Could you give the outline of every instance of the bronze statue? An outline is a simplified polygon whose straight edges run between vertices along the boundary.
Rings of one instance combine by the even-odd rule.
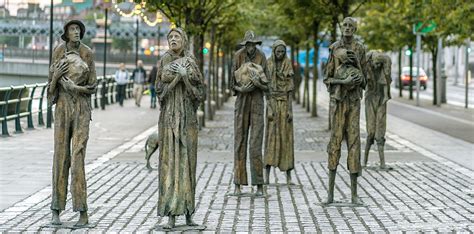
[[[146,168],[149,170],[153,170],[153,169],[150,164],[150,159],[153,154],[159,149],[159,136],[158,132],[153,132],[155,133],[150,134],[147,139],[145,145],[145,150]]]
[[[195,209],[196,168],[198,137],[198,122],[196,112],[200,104],[205,99],[205,90],[202,75],[189,48],[188,38],[184,30],[180,28],[175,28],[170,30],[167,36],[168,42],[170,48],[159,61],[157,72],[156,89],[161,109],[158,126],[160,151],[159,156],[159,183],[158,216],[169,216],[168,224],[161,226],[165,229],[170,229],[175,227],[176,216],[185,214],[187,226],[197,226],[192,219]]]
[[[262,197],[264,180],[263,175],[262,149],[264,129],[264,92],[268,90],[268,81],[266,77],[267,69],[265,54],[255,47],[261,44],[261,41],[257,40],[253,31],[247,31],[241,45],[244,46],[235,53],[232,74],[231,88],[237,97],[235,104],[234,133],[234,173],[235,195],[241,195],[241,185],[248,185],[246,168],[247,148],[247,142],[249,141],[251,180],[251,185],[257,185],[257,192],[254,194]],[[250,132],[250,141],[249,138],[249,130]]]
[[[366,120],[367,138],[365,152],[365,156],[363,165],[366,166],[367,164],[370,148],[374,141],[374,139],[377,143],[377,147],[380,159],[380,169],[392,169],[387,167],[386,168],[384,153],[386,122],[387,106],[387,102],[391,97],[390,91],[391,77],[391,61],[390,57],[380,52],[374,51],[370,51],[367,55],[368,64],[367,68],[367,86],[365,94],[365,106]]]
[[[286,54],[286,44],[281,40],[276,40],[272,47],[272,54],[267,63],[268,77],[270,81],[269,85],[269,93],[267,96],[267,113],[264,162],[266,168],[265,181],[268,185],[271,167],[277,167],[282,171],[286,172],[287,184],[292,184],[291,176],[291,172],[294,168],[294,145],[293,124],[292,101],[294,86],[293,80],[294,76],[292,65],[290,60]]]
[[[80,211],[80,217],[75,226],[79,227],[88,225],[86,180],[85,176],[84,163],[87,143],[89,135],[89,125],[91,118],[91,94],[96,93],[97,80],[92,50],[80,41],[85,33],[85,27],[83,23],[77,20],[71,20],[64,25],[64,32],[60,37],[65,41],[54,49],[48,82],[48,98],[50,105],[55,104],[54,141],[53,179],[52,188],[52,201],[51,205],[53,225],[62,225],[58,214],[65,209],[67,193],[69,170],[71,170],[71,190],[73,206],[73,211]]]
[[[365,48],[363,44],[355,40],[353,35],[357,28],[357,24],[354,18],[348,17],[343,20],[342,30],[343,37],[330,46],[330,55],[324,80],[330,94],[330,111],[331,137],[328,146],[328,159],[329,179],[328,198],[327,203],[330,204],[334,202],[334,191],[336,172],[341,154],[341,144],[344,138],[346,140],[348,151],[347,167],[350,172],[352,204],[359,204],[359,200],[357,194],[357,177],[361,175],[360,154],[360,128],[359,124],[360,118],[360,100],[362,96],[362,90],[365,86],[366,69]]]

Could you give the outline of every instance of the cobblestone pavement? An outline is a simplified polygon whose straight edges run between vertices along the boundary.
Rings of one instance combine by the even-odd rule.
[[[398,232],[408,231],[429,232],[474,232],[473,215],[473,172],[446,160],[431,160],[428,152],[396,135],[388,133],[388,153],[403,155],[396,160],[389,161],[389,165],[396,169],[389,171],[365,170],[359,180],[359,194],[365,206],[353,208],[349,207],[325,207],[321,205],[327,197],[327,175],[326,162],[317,156],[303,156],[296,164],[294,181],[296,185],[286,186],[284,173],[273,171],[270,185],[266,187],[266,197],[262,198],[225,196],[233,190],[232,181],[233,103],[231,99],[216,116],[216,121],[208,122],[207,127],[200,133],[199,160],[197,171],[196,208],[195,221],[207,226],[206,231],[215,232]],[[156,205],[158,196],[157,171],[150,172],[144,168],[143,155],[143,146],[146,136],[155,129],[151,128],[118,148],[100,157],[87,166],[90,221],[97,226],[87,232],[150,232],[156,225],[166,221],[157,216]],[[35,231],[50,232],[55,231],[66,232],[70,231],[40,227],[50,221],[50,187],[47,187],[0,213],[0,231],[8,232]],[[327,113],[321,110],[319,119],[310,118],[299,106],[295,106],[295,146],[297,157],[308,152],[312,155],[324,155],[329,133],[325,130]],[[336,181],[335,200],[350,201],[350,182],[345,163],[341,162]],[[70,199],[68,205],[61,217],[63,221],[74,221],[79,217],[72,211]],[[178,217],[177,224],[184,223],[183,217]],[[250,192],[252,187],[245,187],[242,192]],[[156,154],[153,159],[156,168]],[[84,229],[71,232],[84,232]]]

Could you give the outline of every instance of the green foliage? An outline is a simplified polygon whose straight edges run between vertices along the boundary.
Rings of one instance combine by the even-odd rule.
[[[18,47],[18,40],[19,40],[17,36],[0,36],[0,44],[5,44],[9,47]]]
[[[126,52],[132,50],[132,41],[128,39],[126,39],[114,38],[112,42],[112,47],[113,49],[117,49],[121,51],[122,52]]]

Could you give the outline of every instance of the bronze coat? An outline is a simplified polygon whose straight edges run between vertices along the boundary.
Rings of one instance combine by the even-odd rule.
[[[159,158],[159,184],[158,215],[163,216],[190,215],[194,213],[195,207],[196,169],[198,137],[198,122],[196,112],[200,103],[205,97],[205,89],[202,76],[197,66],[194,58],[184,53],[178,55],[168,50],[160,61],[157,70],[157,78],[156,89],[161,109],[158,125],[160,151]],[[189,90],[181,80],[174,88],[170,89],[169,85],[176,75],[169,70],[169,66],[176,61],[183,61],[185,60],[192,65],[186,70],[193,89]]]
[[[239,185],[248,185],[246,166],[247,150],[247,145],[249,140],[250,167],[251,173],[251,185],[260,185],[264,184],[263,173],[262,151],[264,128],[264,91],[258,88],[248,93],[240,93],[234,89],[236,84],[234,72],[247,62],[252,62],[260,65],[267,75],[266,59],[264,53],[257,49],[253,58],[249,58],[244,47],[235,53],[231,81],[231,89],[235,91],[237,98],[235,103],[234,132],[234,184]]]
[[[53,91],[51,85],[54,72],[54,65],[62,58],[65,53],[66,47],[65,42],[54,49],[52,60],[52,64],[49,75],[48,98],[50,104],[56,104],[54,116],[55,116],[54,129],[54,151],[51,210],[64,210],[66,202],[69,171],[71,167],[71,191],[74,211],[88,211],[86,199],[87,197],[84,164],[87,143],[89,135],[89,124],[91,117],[91,107],[90,94],[66,91],[58,82]],[[79,54],[82,60],[87,64],[89,70],[75,81],[76,85],[95,89],[97,85],[97,81],[95,67],[92,50],[81,42],[78,49]]]
[[[294,169],[294,146],[293,121],[288,121],[288,114],[292,114],[292,106],[291,97],[294,90],[294,75],[291,61],[285,56],[279,68],[277,65],[274,52],[276,48],[281,45],[286,47],[286,45],[276,42],[273,45],[273,53],[267,64],[269,78],[270,82],[269,87],[269,94],[267,98],[267,115],[273,115],[273,120],[266,119],[266,127],[265,148],[264,161],[265,165],[277,167],[282,171],[286,171]]]

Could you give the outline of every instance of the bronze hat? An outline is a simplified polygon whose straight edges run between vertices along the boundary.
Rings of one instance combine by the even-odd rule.
[[[60,38],[67,42],[69,40],[67,36],[67,29],[69,25],[74,24],[78,25],[81,31],[80,32],[80,39],[82,40],[84,36],[85,32],[85,26],[81,21],[77,20],[70,20],[64,25],[63,29],[63,33]]]
[[[261,45],[263,41],[256,39],[255,33],[252,31],[250,30],[245,33],[244,40],[239,44],[243,46],[244,46],[248,43],[255,43]]]

